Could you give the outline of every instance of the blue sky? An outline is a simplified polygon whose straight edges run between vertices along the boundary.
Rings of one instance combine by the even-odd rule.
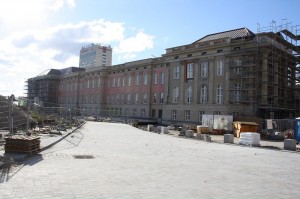
[[[300,0],[254,0],[250,1],[238,0],[217,0],[213,1],[189,0],[113,0],[106,1],[96,0],[0,0],[0,95],[7,95],[14,94],[19,96],[24,94],[24,81],[28,78],[33,77],[50,68],[63,68],[71,66],[78,66],[80,47],[92,43],[99,43],[113,46],[113,64],[118,64],[135,60],[161,56],[167,48],[191,43],[209,34],[245,27],[256,33],[258,22],[262,27],[269,26],[273,19],[277,25],[288,22],[292,25],[300,25],[300,16],[299,12]]]

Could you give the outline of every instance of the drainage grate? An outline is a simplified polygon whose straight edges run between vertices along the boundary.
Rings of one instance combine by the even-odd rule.
[[[95,157],[91,155],[74,155],[72,156],[76,159],[92,159]]]

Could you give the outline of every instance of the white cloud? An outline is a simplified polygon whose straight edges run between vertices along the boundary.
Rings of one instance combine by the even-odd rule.
[[[63,8],[64,7],[64,3],[65,4],[70,7],[75,7],[76,5],[75,0],[56,0],[55,2],[54,0],[54,4],[52,1],[52,5],[51,3],[49,9],[55,11],[57,11]]]
[[[133,37],[128,38],[121,41],[120,42],[119,46],[117,47],[116,51],[120,53],[126,53],[139,52],[144,51],[144,50],[153,48],[153,41],[154,37],[150,35],[148,35],[142,32],[139,32]]]
[[[71,66],[78,66],[79,60],[79,52],[82,46],[92,43],[99,43],[113,46],[113,54],[117,57],[119,62],[125,62],[125,60],[136,58],[138,53],[153,48],[153,41],[154,37],[143,32],[138,32],[133,36],[128,38],[124,37],[126,30],[124,23],[111,22],[103,20],[96,20],[92,21],[83,21],[76,23],[63,24],[41,30],[29,30],[21,32],[15,32],[4,38],[0,38],[0,90],[0,94],[9,95],[9,94],[22,95],[24,87],[24,80],[38,75],[45,70],[51,68],[63,68]]]

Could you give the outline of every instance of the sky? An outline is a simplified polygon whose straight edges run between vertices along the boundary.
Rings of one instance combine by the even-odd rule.
[[[113,48],[113,65],[160,56],[165,53],[165,49],[191,43],[209,34],[245,27],[256,33],[259,27],[270,27],[272,21],[278,25],[289,23],[289,26],[300,25],[300,16],[299,12],[300,0],[254,0],[250,1],[238,0],[122,0],[0,0],[0,95],[8,96],[12,94],[16,96],[25,96],[26,90],[25,80],[39,75],[51,68],[58,69],[74,66],[79,67],[79,54],[81,47],[94,43],[109,45]]]

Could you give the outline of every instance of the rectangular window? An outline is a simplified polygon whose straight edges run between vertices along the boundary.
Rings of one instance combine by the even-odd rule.
[[[190,110],[185,110],[185,121],[190,121]]]
[[[208,101],[208,90],[206,85],[201,85],[200,96],[200,103],[207,103]]]
[[[180,66],[175,66],[174,69],[174,79],[179,79],[180,71]]]
[[[223,96],[223,92],[222,85],[218,84],[217,89],[217,94],[216,98],[217,96],[216,102],[217,104],[221,104],[222,102]]]
[[[130,104],[131,102],[131,94],[128,94],[127,97],[127,104]]]
[[[131,86],[131,75],[129,75],[128,78],[128,86]]]
[[[88,80],[87,84],[87,88],[91,87],[90,86],[90,81]]]
[[[133,116],[136,116],[137,112],[137,109],[135,107],[133,110]]]
[[[186,99],[187,103],[191,103],[192,101],[192,88],[190,85],[187,90],[187,101]]]
[[[164,93],[160,93],[160,104],[163,104],[164,98]]]
[[[100,88],[101,80],[99,77],[98,82],[98,88]]]
[[[234,93],[234,101],[235,103],[239,103],[241,98],[241,85],[242,84],[238,83],[234,85],[234,90],[235,88]]]
[[[170,119],[175,120],[177,119],[177,110],[172,110],[171,116],[173,117]]]
[[[187,74],[187,79],[193,79],[194,64],[193,63],[189,63],[188,65],[187,63],[187,72],[186,70]]]
[[[116,103],[119,104],[120,104],[120,97],[118,93],[116,96]]]
[[[161,82],[159,83],[164,84],[165,82],[165,76],[164,72],[161,72]]]
[[[179,99],[179,87],[175,87],[173,90],[173,103],[178,103]]]
[[[120,87],[120,78],[118,78],[117,83],[117,87]]]
[[[140,77],[140,76],[137,72],[136,79],[136,85],[139,85]]]
[[[138,104],[139,99],[138,98],[138,93],[136,93],[135,96],[135,104]]]
[[[123,77],[122,82],[122,86],[125,87],[125,77]]]
[[[141,109],[141,116],[144,117],[145,117],[145,109]]]
[[[116,79],[114,77],[113,80],[112,87],[115,87],[116,81]]]
[[[147,84],[148,75],[146,74],[144,74],[144,85],[148,85]]]
[[[208,63],[206,60],[205,62],[201,62],[200,67],[201,67],[200,72],[201,70],[201,77],[208,77]]]
[[[154,73],[154,81],[153,79],[154,84],[157,84],[157,73]]]
[[[152,109],[152,112],[151,117],[155,118],[156,116],[156,110],[154,109]]]
[[[153,103],[156,104],[157,100],[157,93],[154,93],[153,96]]]
[[[199,111],[198,116],[198,121],[201,122],[202,125],[202,118],[205,113],[205,111]]]
[[[217,63],[217,76],[222,76],[224,73],[224,64],[223,60],[219,60],[215,63]]]
[[[143,98],[143,104],[146,104],[147,102],[147,93],[144,93]]]

